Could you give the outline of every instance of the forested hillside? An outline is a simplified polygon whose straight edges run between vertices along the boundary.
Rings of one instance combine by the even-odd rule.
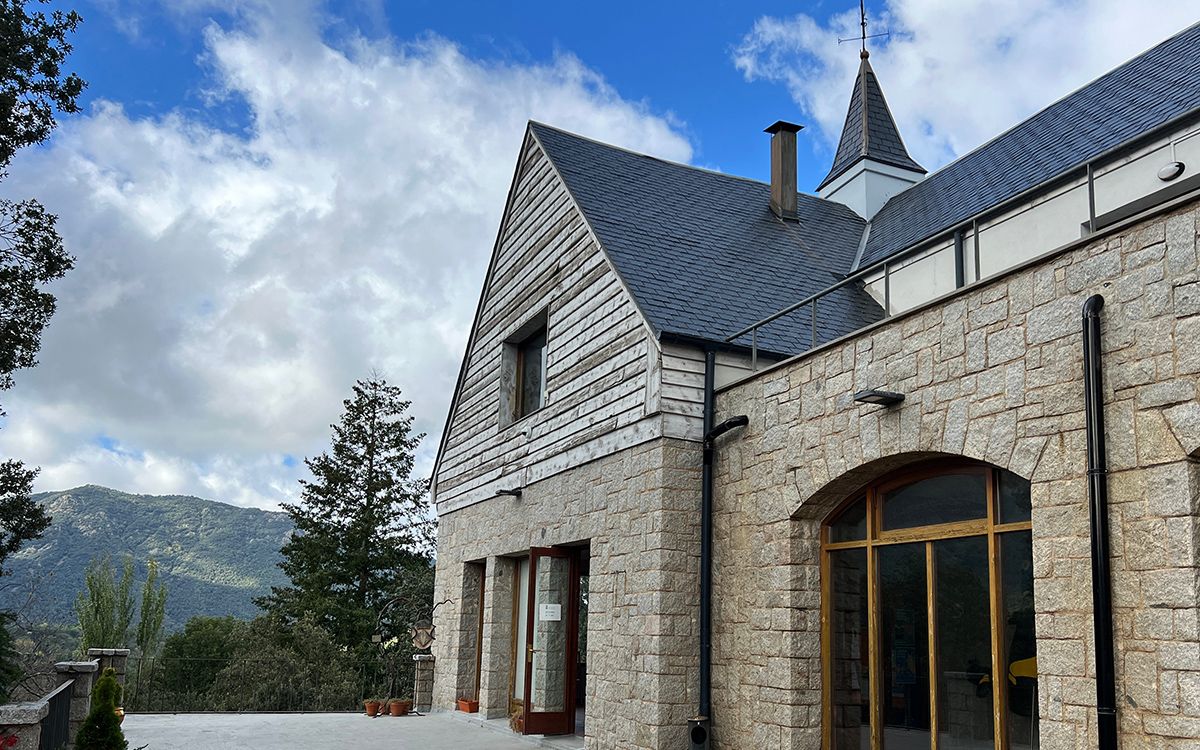
[[[151,556],[159,562],[159,571],[169,590],[166,613],[168,633],[194,615],[252,617],[258,612],[251,600],[286,580],[276,566],[280,548],[292,529],[286,514],[233,506],[196,497],[133,495],[98,486],[90,485],[64,491],[38,494],[35,498],[54,518],[44,537],[27,543],[6,565],[13,575],[0,580],[0,610],[23,605],[32,586],[36,618],[53,623],[74,623],[73,600],[83,585],[84,571],[92,556],[109,553],[118,561],[129,554],[138,562],[138,579],[145,577],[144,563]]]

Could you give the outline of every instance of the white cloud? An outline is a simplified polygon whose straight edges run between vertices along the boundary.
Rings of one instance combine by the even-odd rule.
[[[55,289],[60,307],[44,339],[40,367],[19,374],[17,387],[3,396],[9,420],[0,434],[0,451],[43,467],[40,490],[94,482],[138,492],[187,492],[243,504],[270,506],[294,491],[304,467],[295,460],[322,450],[352,381],[376,368],[405,390],[426,439],[419,468],[429,471],[526,120],[531,117],[675,160],[689,160],[691,147],[664,116],[625,100],[596,73],[569,55],[532,65],[470,59],[450,41],[433,36],[406,43],[350,37],[334,46],[324,40],[313,14],[301,13],[285,24],[269,23],[254,3],[243,3],[234,25],[207,27],[205,59],[214,98],[240,97],[249,107],[253,125],[245,135],[221,132],[178,112],[159,118],[133,118],[117,103],[101,102],[88,114],[65,122],[50,146],[19,158],[4,190],[38,197],[60,216],[60,230],[79,263]]]
[[[952,0],[892,0],[871,4],[881,9],[870,19],[869,33],[891,31],[891,37],[870,42],[872,63],[911,154],[930,170],[972,149],[1096,77],[1200,19],[1200,2],[1168,0],[1134,3],[1123,0],[1024,0],[1004,3]],[[777,81],[787,86],[794,99],[819,128],[818,151],[828,159],[842,128],[849,94],[859,64],[856,45],[838,44],[836,39],[859,36],[857,7],[821,23],[806,15],[760,18],[733,52],[734,62],[747,78]]]

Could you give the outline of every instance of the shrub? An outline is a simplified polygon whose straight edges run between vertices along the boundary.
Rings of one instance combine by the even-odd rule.
[[[93,688],[91,708],[76,738],[75,746],[76,750],[127,750],[128,745],[120,728],[120,720],[115,711],[120,700],[122,689],[116,679],[115,671],[108,667]]]

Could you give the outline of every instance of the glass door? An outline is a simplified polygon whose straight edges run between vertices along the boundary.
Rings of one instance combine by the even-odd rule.
[[[572,550],[556,548],[533,548],[530,552],[527,625],[525,634],[524,725],[526,734],[565,734],[573,731],[574,717],[574,670],[577,606],[577,584],[576,557]]]

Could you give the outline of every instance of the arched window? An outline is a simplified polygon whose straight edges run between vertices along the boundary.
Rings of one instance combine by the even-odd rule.
[[[985,748],[1021,750],[1037,748],[1036,668],[1029,482],[1010,472],[982,465],[941,463],[890,476],[852,497],[832,514],[822,529],[822,585],[823,723],[826,748],[951,750]]]

